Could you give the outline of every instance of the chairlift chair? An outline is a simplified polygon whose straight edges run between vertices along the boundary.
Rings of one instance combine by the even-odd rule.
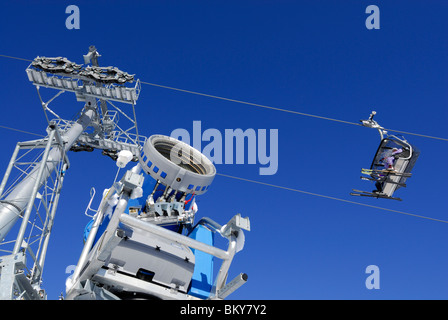
[[[390,199],[402,201],[402,199],[393,196],[396,190],[402,187],[406,187],[406,180],[412,175],[411,172],[416,162],[420,152],[416,147],[405,140],[394,135],[390,135],[384,136],[388,133],[372,119],[376,112],[372,112],[369,120],[361,120],[364,126],[378,129],[381,136],[381,141],[371,164],[370,169],[362,169],[361,173],[365,176],[361,176],[361,179],[375,182],[376,189],[371,192],[363,191],[354,189],[350,194],[354,196],[359,196]],[[393,157],[393,168],[388,168],[388,164],[386,160],[389,157]],[[398,151],[393,152],[394,148]]]

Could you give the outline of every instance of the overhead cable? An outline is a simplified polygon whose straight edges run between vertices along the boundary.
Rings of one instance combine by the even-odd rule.
[[[448,221],[438,219],[424,216],[415,214],[387,208],[357,202],[320,194],[310,192],[288,187],[281,186],[259,181],[229,175],[225,174],[217,173],[217,175],[229,178],[243,181],[258,184],[290,191],[319,197],[334,200],[352,204],[368,207],[401,214],[415,217],[430,220],[444,223],[448,223]]]
[[[202,96],[210,98],[252,106],[262,108],[304,116],[325,120],[359,126],[363,126],[359,123],[344,120],[327,117],[311,114],[300,112],[293,110],[265,105],[239,100],[228,98],[218,96],[194,91],[167,86],[143,81],[140,83],[152,86],[187,93]],[[386,129],[384,130],[400,133],[417,136],[444,141],[448,141],[448,138],[444,138],[422,134],[403,131],[392,129]],[[32,62],[33,60],[17,57],[5,55],[0,54],[0,57],[26,61]]]

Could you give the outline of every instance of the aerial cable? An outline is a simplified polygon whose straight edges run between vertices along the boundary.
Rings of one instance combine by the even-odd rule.
[[[387,128],[384,130],[389,131],[399,133],[410,135],[418,136],[426,138],[435,139],[444,141],[448,141],[448,139],[447,138],[443,138],[432,136],[425,135],[416,133],[414,133],[403,131],[396,130],[392,129],[387,129]]]
[[[229,178],[258,184],[267,186],[281,189],[305,194],[324,198],[343,202],[382,210],[401,214],[415,217],[430,220],[444,223],[448,223],[448,221],[438,219],[424,216],[387,208],[366,204],[348,200],[343,199],[310,192],[288,187],[281,186],[254,180],[238,177],[219,173],[215,173],[217,175]]]
[[[326,117],[310,114],[300,112],[292,110],[275,107],[264,105],[243,101],[218,96],[191,91],[177,88],[165,86],[147,82],[141,81],[142,84],[145,84],[158,87],[193,94],[203,96],[216,99],[232,102],[249,105],[268,109],[300,115],[321,119],[339,122],[353,125],[362,126],[361,124],[353,122]]]
[[[209,94],[202,93],[194,91],[177,88],[143,81],[139,81],[143,84],[161,88],[192,94],[221,100],[231,102],[248,105],[256,107],[289,113],[294,114],[311,117],[319,119],[331,121],[353,125],[363,126],[359,123],[332,118],[312,114],[304,113],[288,109],[281,108],[275,107],[254,103],[228,98],[218,96]],[[389,131],[428,138],[437,140],[448,141],[448,138],[443,138],[421,134],[402,131],[391,129],[384,129]],[[26,61],[32,62],[33,60],[0,54],[0,57]]]
[[[162,88],[198,95],[221,100],[243,104],[279,111],[322,119],[359,126],[364,126],[363,124],[346,121],[343,120],[325,117],[309,114],[291,110],[279,108],[253,103],[207,94],[188,90],[165,86],[147,82],[141,81],[141,83]],[[291,188],[271,184],[253,180],[217,173],[220,175],[226,177],[259,184],[282,189],[320,197],[339,201],[373,208],[421,218],[446,223],[448,223],[448,221],[441,220],[396,210],[370,205],[333,197]],[[384,130],[413,135],[439,140],[448,141],[448,139],[414,133],[382,128]],[[3,126],[0,125],[1,128],[37,135],[37,134]],[[3,55],[0,55],[2,57],[10,58],[19,60],[32,61],[27,59]],[[135,109],[134,112],[134,121],[135,117]]]
[[[294,192],[306,194],[343,202],[353,204],[359,205],[376,209],[397,213],[410,216],[444,223],[448,223],[448,221],[433,218],[401,211],[386,208],[352,201],[334,197],[315,193],[310,192],[288,187],[281,186],[259,181],[238,177],[224,174],[220,173],[216,173],[216,175],[238,180],[243,181],[254,183],[271,187],[277,188]],[[39,136],[43,136],[34,133],[28,132],[23,131],[7,127],[1,126],[0,127],[13,130],[27,133]]]
[[[244,101],[227,98],[208,94],[193,91],[171,87],[152,83],[141,81],[141,83],[153,86],[181,92],[193,94],[216,99],[232,102],[253,106],[278,111],[305,116],[326,120],[358,126],[362,126],[362,124],[333,118],[326,117],[310,114],[300,112],[288,109],[281,108],[258,104]],[[432,136],[414,133],[402,131],[391,129],[386,129],[384,130],[400,133],[434,139],[445,141],[448,141],[448,138],[443,138]]]
[[[26,59],[12,56],[4,55],[0,54],[0,57],[8,58],[12,59],[21,60],[25,61],[32,62],[33,60]]]
[[[0,128],[1,128],[5,129],[19,132],[28,134],[37,136],[41,137],[45,137],[46,136],[42,135],[26,131],[22,130],[9,127],[1,125],[0,124]]]

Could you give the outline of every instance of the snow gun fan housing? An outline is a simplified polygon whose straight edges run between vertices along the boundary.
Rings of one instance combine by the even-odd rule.
[[[154,135],[146,140],[139,158],[139,163],[144,171],[160,184],[165,185],[165,195],[168,196],[173,190],[175,194],[181,194],[184,198],[189,194],[200,195],[206,192],[211,184],[216,174],[216,170],[212,162],[199,151],[187,144],[172,137],[161,135]]]

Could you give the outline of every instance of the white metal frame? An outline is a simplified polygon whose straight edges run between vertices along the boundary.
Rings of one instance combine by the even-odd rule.
[[[123,281],[123,287],[133,288],[138,292],[145,292],[163,299],[197,299],[192,296],[173,290],[168,290],[161,286],[113,272],[106,272],[102,267],[106,258],[119,243],[121,239],[119,235],[119,224],[121,223],[133,229],[138,229],[166,239],[212,255],[223,261],[209,299],[223,299],[246,282],[248,276],[241,274],[232,281],[226,284],[229,269],[237,250],[238,237],[242,235],[242,229],[250,230],[250,223],[248,218],[243,218],[238,214],[231,219],[226,225],[221,226],[209,218],[207,226],[225,238],[229,241],[227,250],[223,250],[169,230],[150,222],[143,221],[124,212],[132,190],[122,190],[122,186],[118,183],[111,187],[102,200],[73,275],[70,280],[70,287],[67,292],[66,299],[77,299],[88,291],[86,287],[86,281],[97,281],[103,284],[119,285]],[[116,193],[120,193],[120,198],[107,228],[95,246],[91,248],[97,235],[98,229],[109,206],[108,199]]]

